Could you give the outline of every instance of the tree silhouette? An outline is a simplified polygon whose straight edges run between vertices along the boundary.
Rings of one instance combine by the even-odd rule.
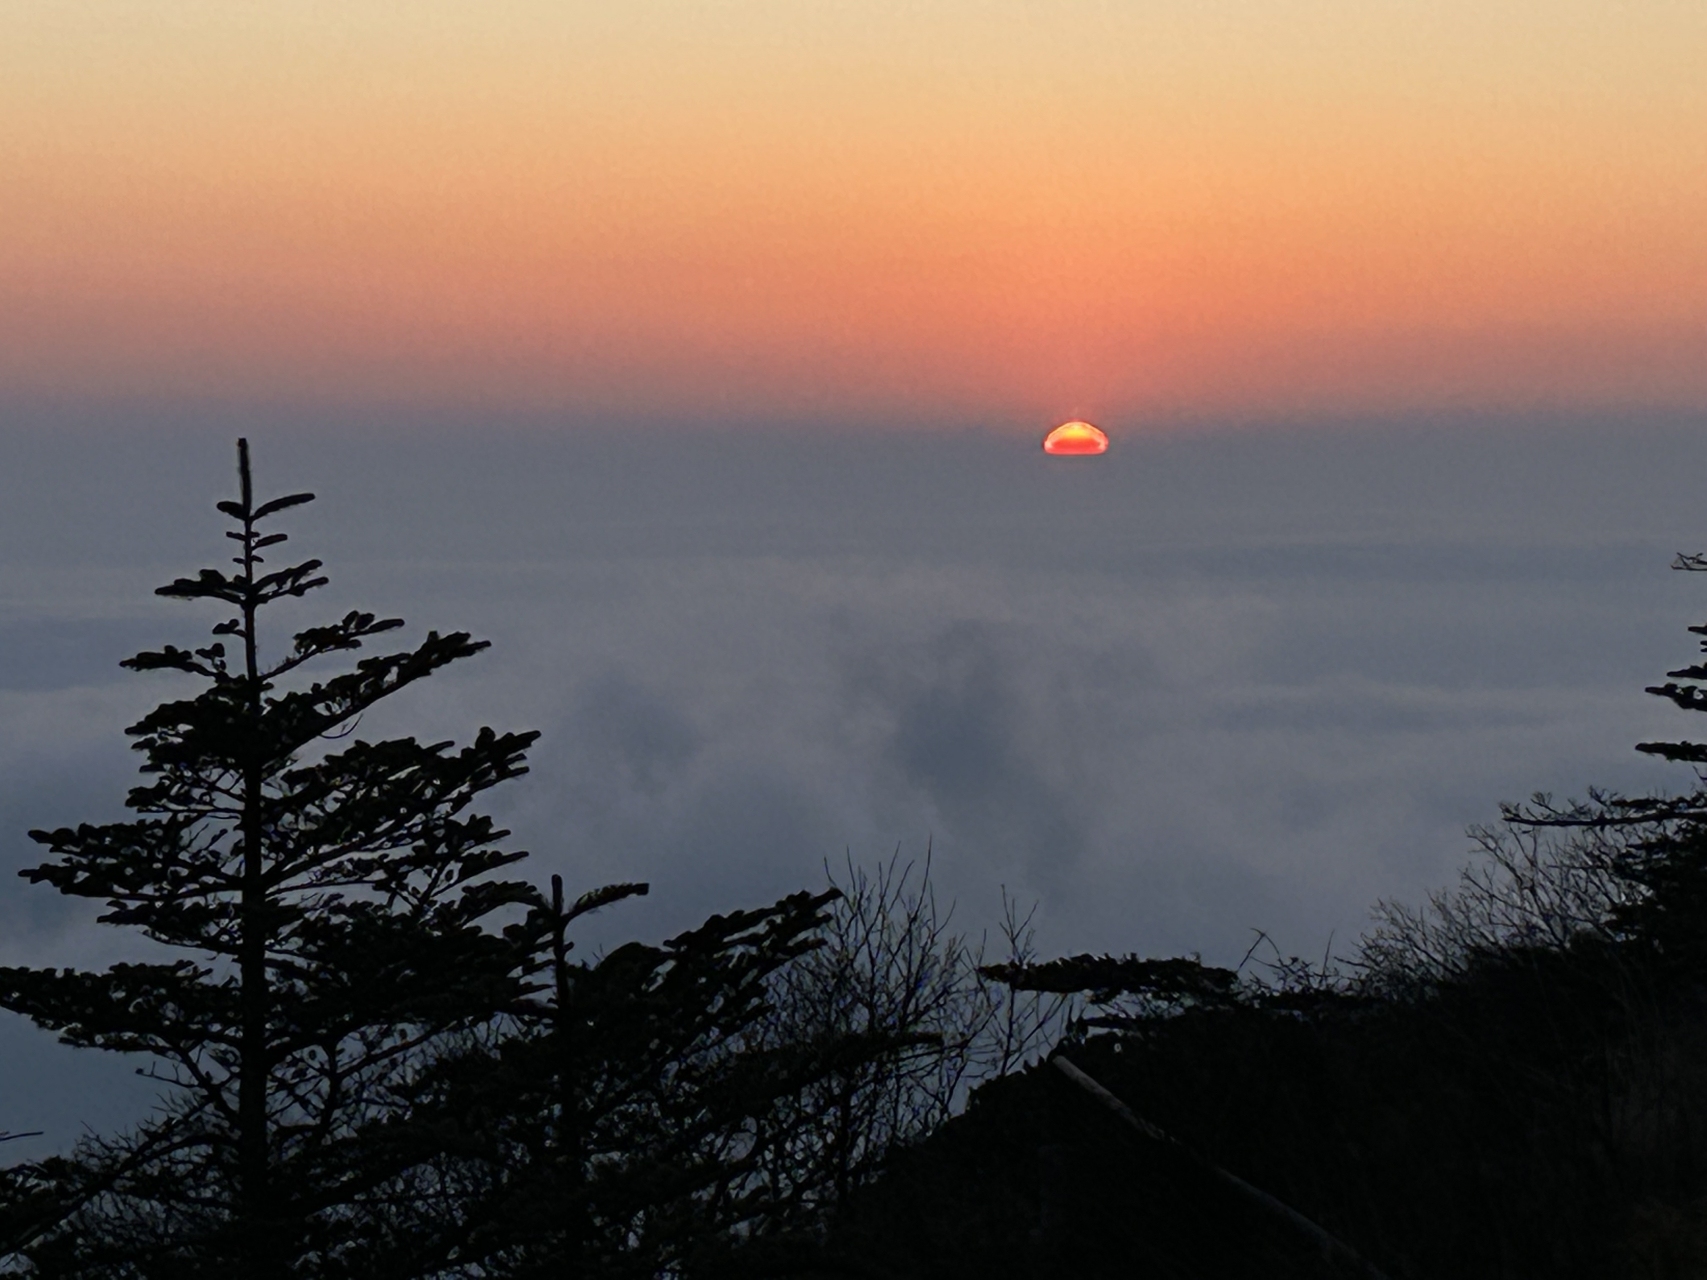
[[[324,585],[318,559],[267,572],[261,553],[287,540],[262,524],[313,498],[304,492],[255,503],[246,441],[238,441],[240,497],[217,505],[232,522],[236,572],[209,568],[158,589],[163,596],[224,607],[206,647],[141,652],[123,666],[192,677],[202,686],[191,698],[166,701],[130,729],[148,780],[128,794],[134,820],[30,832],[54,859],[20,874],[65,893],[105,902],[102,922],[131,928],[180,955],[161,963],[119,963],[104,971],[0,969],[0,1003],[77,1045],[152,1056],[151,1073],[173,1087],[159,1114],[122,1139],[86,1145],[79,1160],[48,1162],[59,1224],[41,1226],[23,1250],[42,1274],[193,1277],[382,1274],[388,1214],[422,1148],[398,1137],[407,1115],[400,1091],[425,1049],[519,997],[526,963],[524,930],[485,927],[496,910],[536,899],[529,886],[488,876],[525,855],[495,847],[507,833],[469,807],[484,790],[524,772],[523,754],[536,735],[481,729],[472,744],[348,740],[364,712],[424,677],[487,647],[464,632],[430,634],[415,648],[366,658],[323,681],[303,678],[309,665],[357,650],[402,622],[358,611],[296,633],[281,652],[268,651],[260,627],[262,611]]]
[[[571,962],[567,928],[581,913],[647,888],[615,884],[566,905],[556,876],[551,901],[535,915],[540,991],[520,1002],[502,1036],[470,1038],[459,1053],[443,1055],[421,1074],[412,1095],[415,1122],[441,1139],[431,1215],[460,1224],[431,1274],[507,1278],[743,1274],[797,1253],[819,1226],[836,1188],[812,1102],[832,1079],[898,1070],[908,1054],[939,1046],[940,1036],[916,1027],[819,1027],[779,1040],[771,1021],[782,973],[822,948],[826,912],[840,892],[796,893],[766,907],[721,914],[657,946],[631,942],[592,962]]]
[[[954,905],[938,903],[928,847],[922,866],[895,856],[868,872],[849,863],[830,883],[840,891],[819,934],[824,943],[779,972],[765,1033],[778,1046],[853,1036],[909,1038],[910,1046],[882,1059],[849,1062],[790,1099],[795,1137],[790,1159],[798,1180],[812,1182],[818,1202],[833,1207],[880,1171],[897,1151],[917,1143],[959,1111],[973,1087],[1023,1066],[1064,1031],[1077,1007],[1070,997],[1001,986],[984,965],[986,939],[970,939],[953,928]],[[1008,966],[1026,966],[1034,957],[1030,920],[1004,892],[1004,917],[997,940]]]
[[[1592,791],[1587,802],[1556,806],[1545,795],[1537,795],[1528,806],[1505,806],[1506,821],[1527,829],[1572,828],[1597,834],[1615,849],[1610,865],[1621,887],[1620,898],[1607,913],[1612,930],[1648,963],[1662,966],[1670,975],[1692,977],[1707,961],[1707,831],[1707,744],[1683,740],[1638,742],[1636,750],[1669,761],[1696,766],[1696,785],[1684,793],[1634,798]],[[1644,690],[1686,711],[1707,711],[1707,662],[1699,661],[1666,673],[1666,681]],[[1688,571],[1707,570],[1707,557],[1679,554],[1671,567]],[[1707,637],[1707,624],[1687,628],[1695,636]],[[1698,647],[1707,655],[1707,638]]]

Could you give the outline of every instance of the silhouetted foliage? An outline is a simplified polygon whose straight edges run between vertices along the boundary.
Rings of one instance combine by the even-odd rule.
[[[1021,989],[1083,993],[1088,1010],[1058,1049],[1120,1097],[1167,1140],[1125,1133],[1053,1072],[1034,1069],[980,1088],[965,1115],[951,1120],[848,1204],[811,1274],[913,1277],[1348,1275],[1194,1165],[1190,1152],[1305,1214],[1393,1277],[1680,1278],[1707,1273],[1707,791],[1676,796],[1632,799],[1594,792],[1584,804],[1507,806],[1501,826],[1473,831],[1480,853],[1455,887],[1416,909],[1384,902],[1350,961],[1311,963],[1274,954],[1266,975],[1206,967],[1194,959],[1091,956],[985,970]],[[1690,710],[1707,709],[1707,668],[1687,667],[1650,691]],[[1685,762],[1707,761],[1707,750],[1687,743],[1643,743],[1640,749]]]
[[[583,904],[565,909],[557,886],[541,956],[552,976],[540,999],[523,1002],[505,1034],[443,1059],[420,1079],[412,1115],[448,1140],[438,1190],[445,1214],[463,1220],[464,1235],[438,1275],[506,1276],[758,1275],[809,1254],[830,1210],[881,1172],[888,1160],[947,1118],[968,1073],[990,1074],[1030,1050],[1047,1024],[1032,1019],[1032,1001],[1011,1012],[1000,990],[976,975],[976,955],[936,908],[927,868],[917,882],[893,861],[871,877],[850,868],[847,885],[712,920],[658,947],[629,943],[595,962],[570,964],[565,930]],[[1007,931],[1023,940],[1023,921]]]
[[[752,1035],[766,1009],[769,977],[812,947],[830,894],[797,894],[767,908],[721,915],[659,946],[628,943],[594,963],[570,963],[564,930],[578,912],[563,905],[555,894],[548,937],[550,980],[540,998],[521,1005],[505,1035],[446,1057],[424,1074],[412,1097],[416,1115],[451,1137],[439,1187],[445,1213],[463,1220],[462,1240],[445,1260],[446,1274],[493,1276],[652,1276],[794,1224],[803,1192],[782,1154],[791,1138],[779,1104],[845,1060],[867,1061],[891,1050],[889,1041],[851,1037],[768,1047]]]
[[[193,697],[165,702],[130,729],[150,781],[128,794],[135,820],[31,833],[55,858],[22,874],[63,893],[104,902],[103,922],[132,928],[183,958],[117,964],[106,970],[0,969],[0,1006],[26,1015],[70,1044],[149,1055],[173,1092],[167,1109],[127,1137],[85,1144],[79,1159],[38,1165],[36,1199],[56,1202],[62,1216],[23,1248],[41,1275],[326,1277],[366,1270],[385,1233],[383,1204],[407,1173],[407,1145],[367,1140],[374,1123],[396,1113],[414,1060],[433,1039],[483,1021],[518,990],[524,959],[517,940],[481,927],[496,910],[530,900],[528,886],[487,877],[524,855],[496,847],[506,833],[468,807],[482,791],[523,772],[523,752],[536,735],[481,731],[466,748],[405,738],[344,743],[364,712],[418,680],[487,647],[466,633],[430,634],[415,648],[360,660],[343,673],[309,683],[299,673],[322,659],[357,650],[402,623],[359,611],[297,633],[282,651],[268,651],[260,627],[264,610],[325,584],[317,559],[268,572],[261,553],[287,539],[261,526],[312,495],[254,501],[246,442],[240,442],[240,498],[217,504],[233,523],[236,572],[208,569],[159,589],[162,596],[217,604],[227,611],[206,647],[142,652],[124,666],[193,677],[203,686]]]
[[[877,1173],[894,1152],[922,1139],[957,1111],[971,1087],[1014,1070],[1048,1047],[1065,1028],[1076,1007],[1069,997],[1008,989],[987,976],[984,939],[972,940],[952,929],[953,909],[937,902],[928,849],[922,867],[901,863],[899,853],[869,873],[848,863],[819,935],[823,944],[778,973],[763,1034],[773,1047],[845,1037],[892,1039],[902,1047],[885,1059],[846,1063],[793,1098],[795,1139],[791,1161],[817,1181],[817,1203],[829,1208]],[[1034,959],[1030,922],[1006,898],[999,942],[1009,965],[1024,965]]]

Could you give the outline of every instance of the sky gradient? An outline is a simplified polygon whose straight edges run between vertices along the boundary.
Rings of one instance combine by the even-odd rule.
[[[258,0],[13,0],[0,20],[0,386],[16,399],[540,409],[568,419],[937,422],[1029,429],[1074,415],[1118,425],[1435,410],[1707,405],[1707,78],[1707,8],[1684,0],[1215,3],[978,0],[573,4]]]

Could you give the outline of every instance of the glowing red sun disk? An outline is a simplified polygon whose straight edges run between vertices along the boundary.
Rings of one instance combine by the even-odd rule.
[[[1092,424],[1082,421],[1070,421],[1057,427],[1046,435],[1042,446],[1045,453],[1058,456],[1103,454],[1108,448],[1108,437]]]

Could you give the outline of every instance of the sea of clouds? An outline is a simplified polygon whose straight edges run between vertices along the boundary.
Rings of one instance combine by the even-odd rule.
[[[1036,911],[1042,951],[1190,952],[1234,964],[1261,927],[1288,953],[1350,952],[1376,898],[1416,899],[1449,881],[1469,851],[1464,829],[1534,790],[1680,788],[1690,775],[1631,752],[1635,740],[1702,732],[1640,689],[1695,653],[1684,625],[1707,618],[1707,578],[1669,572],[1673,552],[1707,547],[1707,514],[1692,478],[1702,422],[1605,418],[1121,434],[1099,460],[1046,460],[1030,438],[972,430],[598,430],[236,421],[219,430],[144,420],[130,428],[22,421],[0,438],[0,964],[90,964],[137,953],[137,943],[13,872],[41,860],[25,829],[116,817],[136,767],[121,730],[155,702],[185,690],[173,675],[122,673],[116,661],[138,647],[198,640],[214,615],[151,596],[153,586],[227,554],[212,503],[234,491],[232,436],[248,432],[263,496],[308,487],[321,501],[281,518],[295,552],[325,559],[333,586],[283,613],[290,626],[359,606],[407,618],[410,631],[470,629],[494,647],[371,714],[357,733],[466,738],[481,724],[542,730],[530,775],[491,797],[538,879],[560,871],[572,889],[645,878],[653,893],[591,920],[582,947],[664,936],[716,912],[822,884],[827,866],[930,855],[938,891],[974,935],[996,922],[1004,890]],[[9,1015],[0,1015],[8,1104],[0,1128],[49,1130],[35,1150],[138,1113],[154,1089],[103,1056],[71,1053]]]

